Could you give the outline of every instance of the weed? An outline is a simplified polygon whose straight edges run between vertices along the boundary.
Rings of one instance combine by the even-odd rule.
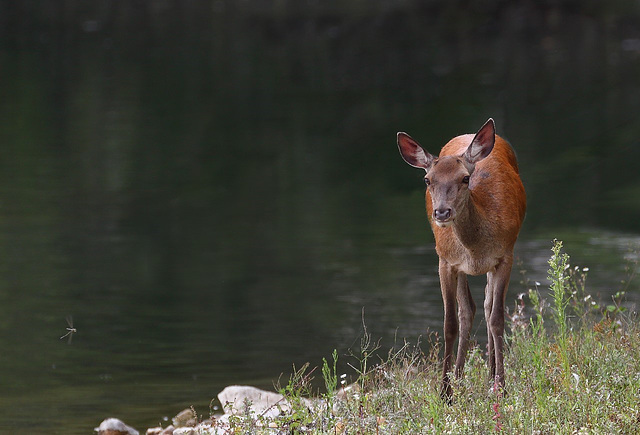
[[[323,359],[322,373],[325,384],[326,390],[326,396],[328,400],[332,400],[335,396],[337,389],[338,382],[337,369],[338,354],[335,348],[332,355],[333,360],[332,367],[328,366],[330,365],[324,357]]]
[[[347,364],[358,374],[358,380],[363,387],[370,365],[370,360],[380,348],[380,342],[373,342],[370,334],[367,329],[365,321],[365,313],[363,307],[362,312],[362,323],[363,331],[360,343],[359,355],[354,353],[352,350],[349,350],[351,356],[359,362],[357,367],[350,363]]]
[[[548,278],[551,283],[550,288],[553,304],[553,317],[555,324],[558,329],[558,337],[561,341],[566,338],[567,330],[567,319],[566,310],[570,300],[567,296],[567,278],[566,271],[570,268],[569,257],[566,253],[562,253],[562,242],[555,239],[552,248],[552,255],[548,261],[550,268],[548,271]]]

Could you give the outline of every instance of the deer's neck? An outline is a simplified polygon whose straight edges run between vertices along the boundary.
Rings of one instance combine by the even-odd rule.
[[[473,200],[472,196],[469,196],[467,204],[459,210],[453,226],[454,231],[459,240],[465,248],[473,251],[479,248],[482,240],[486,240],[486,230],[482,224],[483,220],[476,205]]]

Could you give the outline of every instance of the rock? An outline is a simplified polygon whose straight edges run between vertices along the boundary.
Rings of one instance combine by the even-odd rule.
[[[342,400],[346,398],[347,396],[357,394],[360,392],[360,388],[358,384],[357,383],[353,383],[353,384],[348,385],[341,388],[337,391],[336,396],[337,400]]]
[[[275,418],[280,415],[292,412],[292,406],[282,394],[263,390],[250,386],[242,386],[235,385],[227,387],[218,394],[218,398],[223,407],[225,413],[200,422],[197,421],[197,416],[191,408],[187,408],[179,413],[172,419],[173,425],[163,430],[161,427],[147,429],[147,435],[230,435],[231,431],[230,419],[235,415],[241,414],[254,420],[255,427],[263,428],[270,433],[277,433],[278,424]],[[326,403],[319,399],[312,399],[300,398],[301,404],[314,412],[326,409]],[[346,387],[339,395],[339,399],[350,393],[353,393],[356,387]],[[122,435],[130,435],[125,431]]]
[[[186,408],[175,416],[172,420],[173,425],[175,428],[188,427],[192,427],[196,426],[197,422],[197,416],[191,408]]]
[[[255,415],[262,415],[266,417],[273,417],[277,416],[282,412],[288,412],[291,408],[283,395],[273,392],[263,390],[250,386],[239,386],[235,385],[226,387],[223,391],[218,394],[218,399],[227,413],[236,414],[241,413],[247,410]]]
[[[103,421],[100,426],[93,429],[100,435],[139,435],[139,432],[126,424],[120,420],[116,418],[108,418]]]
[[[346,406],[344,402],[348,398],[352,398],[358,401],[360,393],[360,386],[356,383],[354,383],[343,387],[338,390],[336,394],[336,400],[333,405],[332,411],[334,415],[337,415],[342,407]]]
[[[216,426],[224,427],[228,427],[229,425],[229,420],[231,416],[231,414],[226,414],[216,417]]]
[[[146,432],[146,435],[173,435],[174,431],[174,427],[173,425],[169,425],[168,427],[163,429],[162,427],[148,428]]]

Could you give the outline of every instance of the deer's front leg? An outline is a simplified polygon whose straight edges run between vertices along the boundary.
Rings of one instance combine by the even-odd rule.
[[[469,342],[470,334],[475,313],[476,308],[471,295],[466,274],[459,272],[457,278],[457,295],[458,311],[459,333],[459,340],[455,371],[456,377],[461,377],[463,373]]]
[[[439,270],[441,289],[444,306],[444,335],[445,343],[442,378],[442,387],[441,394],[445,399],[450,400],[452,393],[451,384],[449,376],[453,359],[453,348],[458,332],[458,323],[456,307],[457,274],[453,269],[445,260],[440,259],[439,266]]]

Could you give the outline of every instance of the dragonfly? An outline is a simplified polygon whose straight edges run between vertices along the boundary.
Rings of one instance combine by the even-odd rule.
[[[68,325],[66,334],[60,337],[61,340],[65,338],[65,337],[69,337],[67,343],[71,345],[73,334],[77,333],[77,329],[73,327],[73,319],[71,315],[66,316],[66,321]]]

